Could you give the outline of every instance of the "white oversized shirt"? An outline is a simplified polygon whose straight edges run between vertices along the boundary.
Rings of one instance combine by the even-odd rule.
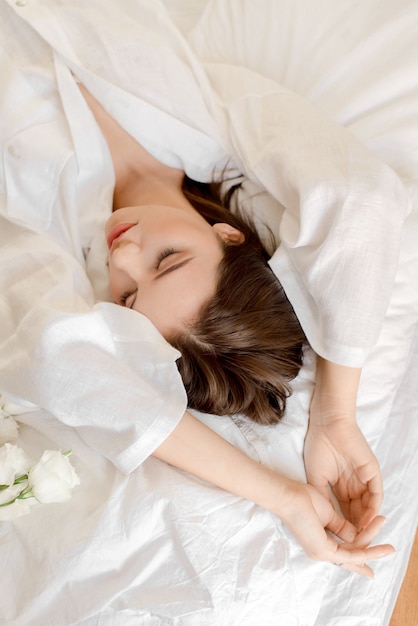
[[[87,441],[127,473],[144,460],[172,431],[186,408],[186,397],[174,363],[178,355],[143,316],[107,302],[95,304],[97,298],[107,299],[103,226],[111,211],[114,178],[109,151],[76,85],[75,76],[142,145],[165,164],[183,169],[192,178],[207,182],[224,171],[230,179],[241,172],[267,189],[283,208],[279,234],[282,243],[270,263],[284,285],[313,347],[328,359],[359,366],[379,333],[395,273],[400,231],[409,201],[397,177],[359,145],[350,134],[322,117],[300,98],[261,74],[224,62],[212,64],[206,60],[207,49],[189,45],[172,23],[159,0],[85,1],[32,0],[0,1],[1,27],[1,146],[3,158],[0,212],[1,274],[0,389],[44,408],[78,431]],[[361,203],[361,218],[352,218]]]

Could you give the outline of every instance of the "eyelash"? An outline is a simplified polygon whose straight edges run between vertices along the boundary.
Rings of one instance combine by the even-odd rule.
[[[158,270],[160,265],[164,259],[173,254],[175,254],[175,250],[172,248],[166,248],[158,255],[157,260],[155,265],[155,269]],[[127,299],[136,291],[125,291],[120,298],[120,305],[125,306],[126,306],[126,303]]]
[[[158,255],[156,264],[155,269],[159,269],[159,267],[163,260],[169,256],[173,254],[175,254],[175,250],[172,248],[166,248]]]

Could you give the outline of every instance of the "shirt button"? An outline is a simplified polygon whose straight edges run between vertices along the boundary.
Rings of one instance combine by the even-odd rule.
[[[20,152],[15,146],[11,145],[9,145],[7,149],[8,149],[8,152],[13,158],[18,159],[21,157],[21,153]]]
[[[26,6],[26,0],[16,0],[15,4],[20,7],[22,7]]]

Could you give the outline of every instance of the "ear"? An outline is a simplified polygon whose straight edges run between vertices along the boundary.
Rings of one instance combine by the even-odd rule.
[[[215,223],[212,227],[215,231],[221,238],[226,244],[238,245],[243,243],[245,239],[244,234],[240,231],[234,227],[226,223]]]

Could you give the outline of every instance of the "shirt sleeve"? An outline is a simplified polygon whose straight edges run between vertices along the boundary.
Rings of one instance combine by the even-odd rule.
[[[231,145],[231,150],[242,163],[246,174],[270,193],[285,208],[277,234],[280,245],[270,262],[272,268],[282,283],[314,350],[323,357],[338,363],[355,367],[361,366],[379,334],[390,298],[396,273],[403,225],[410,208],[410,199],[404,186],[394,171],[376,158],[346,129],[324,116],[303,98],[273,81],[248,69],[224,64],[208,64],[207,69],[217,95]]]
[[[64,423],[76,429],[87,443],[110,460],[125,473],[129,473],[151,454],[175,427],[186,409],[186,396],[175,362],[179,355],[159,334],[146,318],[137,313],[109,303],[93,304],[94,298],[83,268],[49,238],[27,231],[2,219],[0,234],[1,291],[0,306],[0,389],[7,394],[23,399],[49,411]]]
[[[403,183],[394,171],[370,152],[348,129],[333,120],[338,117],[340,98],[344,74],[340,74],[335,97],[329,92],[326,106],[321,109],[307,98],[321,90],[332,72],[344,68],[349,48],[337,29],[334,34],[326,30],[326,39],[319,44],[321,32],[312,37],[310,11],[315,15],[316,8],[305,3],[304,11],[295,10],[295,4],[265,1],[263,10],[249,0],[230,1],[211,0],[205,13],[188,36],[188,40],[206,69],[218,107],[218,118],[231,153],[249,178],[276,200],[280,223],[275,215],[270,221],[280,245],[271,259],[271,267],[281,281],[314,350],[327,359],[349,366],[361,366],[380,332],[393,288],[398,263],[401,234],[412,203]],[[361,67],[357,67],[358,80],[350,74],[346,77],[350,89],[361,99],[366,84]],[[263,219],[272,210],[261,207],[267,194],[254,194],[250,213]],[[338,25],[344,8],[330,2],[327,10]],[[375,104],[382,102],[381,90],[376,95]],[[388,29],[380,28],[383,42]],[[365,74],[370,77],[373,57]]]

